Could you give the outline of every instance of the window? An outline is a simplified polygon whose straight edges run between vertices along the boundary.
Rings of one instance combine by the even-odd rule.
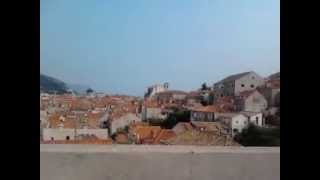
[[[256,124],[258,125],[259,122],[259,118],[257,116],[256,118]]]
[[[196,119],[197,115],[194,111],[193,116],[194,117],[195,117]]]
[[[66,136],[66,140],[70,140],[70,137],[68,136]]]
[[[252,88],[254,88],[254,85],[252,84],[249,86]]]
[[[240,122],[238,120],[234,122],[237,124]]]
[[[51,141],[54,141],[54,139],[55,138],[51,137]]]
[[[255,77],[253,76],[250,78],[255,79]]]
[[[219,95],[222,97],[223,97],[223,94]]]
[[[233,129],[233,132],[236,134],[239,132],[238,129]]]
[[[243,84],[241,84],[241,87],[245,87],[245,85]]]
[[[255,103],[259,103],[260,101],[260,99],[258,98],[253,98],[253,102]]]

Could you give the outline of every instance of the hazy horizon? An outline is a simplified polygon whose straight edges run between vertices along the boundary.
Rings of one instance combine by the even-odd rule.
[[[147,86],[169,82],[170,88],[188,91],[198,89],[204,81],[209,85],[229,75],[252,70],[264,77],[280,71],[280,0],[244,0],[240,1],[236,0],[225,1],[221,0],[179,0],[175,1],[167,0],[156,1],[140,0],[132,1],[128,0],[92,1],[82,0],[56,1],[41,0],[40,31],[41,73],[57,78],[67,83],[87,85],[96,90],[114,94],[125,94],[142,96]]]

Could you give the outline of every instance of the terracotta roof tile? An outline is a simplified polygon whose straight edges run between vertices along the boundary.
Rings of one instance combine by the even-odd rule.
[[[163,141],[165,141],[171,138],[177,137],[176,136],[176,135],[173,130],[167,129],[162,129],[158,135],[156,137],[153,142],[153,144],[159,144]]]
[[[223,110],[217,106],[211,105],[210,106],[206,106],[198,107],[191,108],[192,111],[203,112],[220,112]]]
[[[115,141],[116,143],[121,144],[127,144],[129,142],[128,135],[123,133],[118,133],[116,136]]]

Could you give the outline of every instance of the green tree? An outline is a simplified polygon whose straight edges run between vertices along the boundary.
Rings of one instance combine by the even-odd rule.
[[[203,83],[201,89],[203,91],[208,89],[207,84],[205,83]]]
[[[252,124],[251,124],[247,127],[249,128],[244,129],[242,132],[235,136],[235,140],[239,143],[244,146],[280,146],[280,128],[266,128],[258,127]]]
[[[177,123],[182,122],[189,122],[190,120],[190,111],[180,110],[179,110],[175,111],[176,112],[170,114],[161,124],[162,127],[168,129],[172,129]]]
[[[89,87],[86,91],[87,94],[93,93],[93,90],[90,88]]]

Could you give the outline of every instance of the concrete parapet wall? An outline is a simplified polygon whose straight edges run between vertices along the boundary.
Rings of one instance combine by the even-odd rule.
[[[122,180],[126,179],[135,180],[162,180],[166,179],[171,180],[180,180],[184,179],[193,180],[197,179],[208,180],[276,180],[280,179],[280,148],[255,148],[233,147],[183,146],[153,146],[117,145],[40,145],[40,180],[86,180]]]
[[[43,136],[43,140],[48,141],[50,141],[52,137],[55,140],[66,140],[66,137],[69,136],[70,140],[74,140],[75,132],[75,130],[73,129],[69,129],[65,128],[63,129],[59,129],[43,128],[43,133],[42,131]],[[76,131],[77,135],[94,135],[100,139],[108,139],[109,137],[108,130],[106,129],[77,129]]]

